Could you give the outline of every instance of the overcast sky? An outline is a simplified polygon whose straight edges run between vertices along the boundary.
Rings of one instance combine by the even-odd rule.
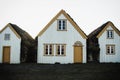
[[[112,21],[116,27],[120,30],[120,0],[0,0],[0,31],[6,24],[11,23],[15,24],[17,25],[29,33],[33,38],[37,36],[37,35],[54,16],[62,9],[64,9],[74,20],[87,35],[92,31],[103,24],[104,23],[108,21]]]

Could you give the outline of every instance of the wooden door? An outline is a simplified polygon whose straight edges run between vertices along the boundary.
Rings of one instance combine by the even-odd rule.
[[[10,47],[9,46],[5,46],[4,48],[3,46],[3,63],[10,63]]]
[[[82,63],[82,46],[74,46],[74,63]]]

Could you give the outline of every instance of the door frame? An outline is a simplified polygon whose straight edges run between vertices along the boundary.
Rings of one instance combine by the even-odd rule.
[[[83,62],[83,46],[82,43],[80,41],[76,41],[73,46],[73,49],[74,49],[74,59],[73,59],[74,60],[74,63],[77,63],[77,62],[75,62],[75,47],[78,47],[81,48],[81,62],[80,63],[82,63]],[[79,62],[78,63],[79,63]]]

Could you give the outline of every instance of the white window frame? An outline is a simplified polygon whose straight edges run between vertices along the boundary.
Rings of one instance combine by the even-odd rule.
[[[66,45],[64,44],[57,44],[56,47],[56,56],[65,56],[66,54]],[[64,52],[63,53],[65,54],[62,54],[62,47],[64,47]],[[60,54],[58,54],[58,47],[59,45]]]
[[[44,44],[44,55],[47,56],[52,56],[54,53],[54,45],[52,44]],[[52,46],[51,53],[50,55],[50,46]],[[49,54],[46,54],[46,45],[47,47],[47,53]]]
[[[66,31],[67,29],[67,20],[65,19],[58,19],[57,22],[57,30],[60,31]],[[64,22],[64,23],[63,24],[63,22]]]
[[[114,37],[114,31],[112,30],[107,30],[107,39],[113,39]]]
[[[114,55],[115,53],[115,45],[106,45],[106,54],[110,55]]]

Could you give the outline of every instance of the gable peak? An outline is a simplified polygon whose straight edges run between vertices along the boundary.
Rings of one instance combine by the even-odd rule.
[[[107,23],[113,23],[111,21],[107,21]]]
[[[120,36],[120,32],[111,21],[109,21],[107,22],[100,27],[101,28],[102,28],[100,32],[99,30],[99,35],[98,33],[97,38],[101,36],[104,31],[110,26],[114,29],[116,33]]]
[[[64,14],[67,14],[65,10],[61,9],[58,13],[58,15],[62,14],[66,15]]]
[[[63,9],[61,9],[60,12],[65,12],[65,10]]]
[[[87,39],[87,37],[85,33],[84,33],[73,19],[74,18],[70,18],[72,17],[67,13],[66,14],[65,10],[61,9],[63,10],[60,10],[59,14],[58,12],[57,15],[54,17],[53,18],[42,30],[38,33],[37,37],[42,35],[48,28],[48,26],[49,28],[51,24],[56,20],[57,20],[57,19],[62,13],[66,18],[73,26],[78,32],[81,36],[82,35],[83,38],[86,39]]]

